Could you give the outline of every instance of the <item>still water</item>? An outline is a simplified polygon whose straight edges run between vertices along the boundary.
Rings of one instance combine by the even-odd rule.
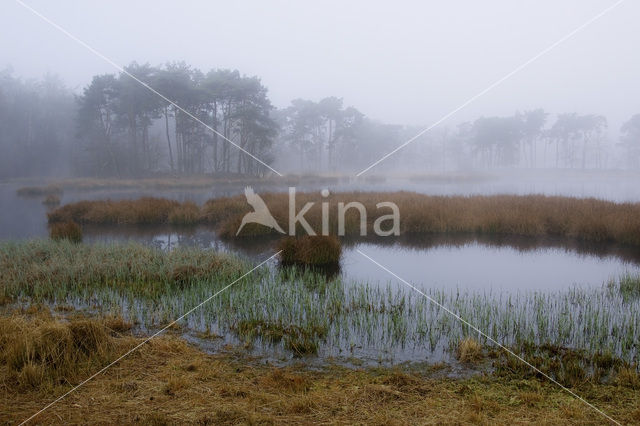
[[[344,240],[340,273],[343,278],[345,297],[355,288],[351,283],[367,283],[373,286],[402,288],[401,282],[360,254],[366,254],[408,282],[428,292],[442,290],[450,296],[449,304],[456,302],[456,292],[498,298],[495,306],[502,307],[503,297],[514,295],[522,321],[536,317],[534,307],[525,296],[533,291],[547,294],[552,305],[556,296],[571,288],[598,289],[607,281],[628,273],[640,273],[640,250],[613,245],[596,245],[544,238],[506,237],[485,237],[473,235],[427,235],[413,238],[386,238],[355,241]],[[578,180],[558,182],[548,179],[525,182],[503,180],[460,184],[428,184],[408,181],[398,182],[391,180],[341,184],[338,188],[329,186],[333,190],[361,190],[390,191],[401,189],[431,194],[460,195],[507,193],[587,196],[619,201],[640,201],[640,192],[633,181],[602,180],[597,182],[587,182]],[[181,246],[192,246],[233,253],[256,263],[268,258],[276,251],[274,239],[254,239],[227,241],[218,238],[214,230],[205,227],[131,226],[85,226],[83,240],[87,243],[104,243],[134,241],[165,250]],[[383,322],[368,339],[362,340],[357,327],[346,325],[351,337],[345,337],[331,329],[328,341],[319,348],[319,358],[353,356],[379,363],[381,357],[400,362],[420,360],[442,360],[447,358],[449,331],[438,330],[428,346],[422,339],[412,345],[384,340],[385,326]],[[0,184],[0,240],[47,238],[46,211],[41,198],[16,197],[17,184]],[[244,187],[224,187],[188,191],[146,190],[64,191],[62,203],[95,199],[134,199],[143,196],[154,196],[201,203],[210,198],[240,194]],[[186,336],[195,343],[212,350],[221,350],[227,343],[242,344],[233,334],[221,329],[224,339],[200,339],[196,331]],[[256,354],[288,360],[292,355],[283,349],[255,347]],[[603,310],[600,316],[625,314],[619,305],[601,305],[596,300],[593,305]],[[583,347],[589,334],[584,330],[576,330],[567,344]],[[421,335],[412,316],[407,313],[407,335]],[[441,323],[438,314],[426,312],[423,326]],[[192,330],[203,329],[197,325],[210,324],[210,318],[195,316]],[[481,321],[474,306],[470,306],[465,315],[473,321]],[[255,186],[257,193],[287,189]],[[610,324],[627,324],[622,316],[613,320]],[[306,186],[298,190],[320,190],[321,186]],[[580,309],[574,307],[569,311],[581,315]]]
[[[581,246],[573,243],[534,239],[477,238],[472,236],[426,237],[411,240],[384,240],[346,244],[341,269],[344,279],[384,284],[398,280],[361,255],[360,250],[411,283],[419,283],[433,288],[496,289],[557,289],[572,285],[597,286],[624,273],[640,271],[640,254],[637,250],[605,246]],[[615,201],[640,201],[640,193],[634,176],[622,178],[618,175],[592,175],[579,173],[557,177],[483,178],[477,180],[428,182],[409,179],[347,179],[328,187],[332,190],[392,191],[400,189],[435,195],[513,194],[535,193],[600,198]],[[212,229],[175,229],[164,227],[87,227],[85,231],[85,241],[121,241],[132,240],[161,248],[170,248],[177,245],[197,246],[233,252],[257,261],[268,257],[274,252],[273,241],[227,242],[219,240]],[[22,184],[0,183],[0,240],[38,238],[47,238],[46,216],[47,208],[42,203],[42,197],[18,197],[15,192]],[[243,191],[243,186],[223,185],[207,189],[189,190],[133,190],[65,191],[62,197],[63,204],[81,200],[104,199],[133,199],[145,196],[165,197],[182,201],[191,200],[201,204],[209,198],[237,195]],[[283,191],[287,188],[254,185],[257,192]],[[320,190],[324,185],[308,184],[297,188],[305,191]]]
[[[640,254],[635,250],[617,246],[572,244],[561,241],[533,239],[521,237],[515,238],[476,237],[471,235],[450,237],[424,237],[407,240],[380,240],[369,242],[344,242],[340,273],[346,282],[358,282],[385,285],[392,282],[402,285],[399,280],[363,256],[362,252],[410,283],[430,288],[458,288],[468,290],[559,290],[575,285],[581,287],[599,287],[607,281],[628,273],[640,273]],[[163,249],[185,246],[208,248],[240,255],[257,264],[276,252],[274,239],[250,239],[232,242],[219,239],[213,230],[201,227],[192,229],[161,227],[121,227],[117,228],[87,227],[84,241],[103,243],[133,241]]]

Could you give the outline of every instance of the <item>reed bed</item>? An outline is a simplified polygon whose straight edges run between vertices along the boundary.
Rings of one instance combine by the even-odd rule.
[[[405,288],[383,283],[343,282],[339,276],[330,278],[310,270],[293,268],[285,270],[264,267],[251,274],[203,306],[183,321],[182,326],[200,334],[223,336],[226,342],[241,343],[269,353],[300,356],[316,353],[323,357],[358,357],[384,363],[389,362],[431,360],[454,361],[461,340],[472,337],[484,348],[493,346],[425,298]],[[239,261],[205,250],[177,250],[166,252],[136,245],[86,246],[62,242],[41,241],[0,245],[0,267],[4,272],[0,278],[0,297],[20,303],[41,303],[95,310],[105,315],[115,315],[144,329],[154,329],[166,324],[192,308],[251,268]],[[583,351],[579,365],[586,371],[593,370],[594,357],[607,354],[622,361],[611,368],[637,368],[637,343],[640,339],[640,297],[630,297],[622,290],[639,277],[626,277],[621,280],[592,289],[573,288],[567,291],[502,293],[464,291],[456,289],[423,288],[424,293],[477,326],[498,341],[533,359],[545,359],[551,373],[559,368],[557,351],[542,356],[538,348],[567,348],[572,351]]]
[[[329,232],[335,235],[338,231],[338,203],[359,202],[365,206],[367,214],[366,226],[368,234],[372,234],[375,220],[391,213],[390,208],[377,208],[376,204],[385,201],[394,202],[400,209],[400,235],[428,233],[464,233],[530,236],[548,236],[592,242],[608,242],[636,246],[640,245],[640,203],[618,203],[590,198],[586,199],[537,195],[518,196],[512,195],[478,196],[431,196],[408,192],[377,193],[373,192],[347,192],[333,194],[326,198],[317,193],[296,193],[297,212],[308,202],[316,202],[304,217],[318,233],[322,228],[322,202],[329,203]],[[81,223],[109,224],[186,223],[210,224],[216,226],[223,237],[234,238],[244,215],[252,210],[243,195],[209,200],[201,207],[155,198],[144,198],[132,201],[83,201],[63,206],[48,214],[49,223],[72,220]],[[276,220],[286,229],[289,219],[288,194],[267,193],[261,195]],[[355,209],[348,209],[345,215],[345,235],[356,236],[360,234],[360,213]],[[276,234],[274,230],[258,225],[245,227],[239,236],[255,236],[259,234]],[[382,228],[387,231],[391,225],[390,221],[382,222]],[[295,235],[307,234],[301,226]]]
[[[83,224],[168,224],[171,218],[173,223],[177,223],[180,217],[190,220],[193,208],[192,203],[182,203],[167,199],[147,197],[136,200],[129,200],[113,201],[109,200],[99,201],[82,201],[66,205],[48,213],[49,223],[66,222],[72,221]]]
[[[292,265],[305,266],[330,267],[339,265],[341,254],[342,253],[341,244],[338,238],[334,236],[303,236],[301,237],[290,237],[280,240],[277,247],[280,251],[280,260],[283,265],[288,266]]]
[[[59,222],[51,224],[49,228],[50,238],[53,240],[66,240],[77,243],[82,241],[83,236],[82,232],[82,228],[75,222],[70,221],[68,222]]]

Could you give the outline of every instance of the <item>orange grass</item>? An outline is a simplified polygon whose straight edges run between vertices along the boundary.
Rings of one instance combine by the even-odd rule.
[[[109,200],[91,201],[81,201],[63,206],[47,214],[50,223],[73,221],[80,223],[103,224],[159,224],[168,223],[170,217],[176,218],[180,215],[184,215],[185,206],[176,201],[159,198],[146,197],[136,200],[129,200],[113,201]]]
[[[341,247],[339,239],[334,236],[304,236],[300,237],[288,237],[281,240],[278,245],[278,250],[281,250],[280,257],[282,264],[287,265],[322,266],[335,265],[339,263],[341,254]]]
[[[83,234],[82,233],[82,228],[76,223],[72,221],[68,221],[66,222],[60,222],[52,223],[49,228],[50,236],[51,240],[61,240],[66,239],[73,242],[81,242]]]
[[[476,363],[482,359],[483,357],[482,345],[475,339],[471,337],[464,338],[459,343],[456,353],[457,358],[462,362],[467,363]]]
[[[315,193],[296,193],[296,212],[307,202],[316,202],[304,217],[318,234],[322,228],[321,202],[329,202],[329,233],[336,234],[338,229],[337,206],[339,202],[358,201],[365,206],[367,213],[367,233],[372,235],[374,222],[378,217],[392,213],[389,208],[376,208],[377,203],[387,201],[397,203],[400,213],[400,234],[405,235],[425,233],[465,233],[560,237],[593,242],[613,242],[636,246],[640,245],[640,203],[618,203],[590,198],[586,199],[536,195],[521,196],[509,195],[481,196],[431,196],[408,192],[377,193],[373,192],[352,192],[332,194],[326,199]],[[196,205],[155,198],[142,198],[138,200],[110,201],[83,201],[63,206],[49,213],[49,222],[56,222],[72,220],[82,223],[190,223],[212,224],[218,227],[221,237],[234,237],[244,215],[252,210],[243,195],[209,200],[196,212]],[[288,231],[288,194],[266,193],[261,195],[274,217],[284,229]],[[345,234],[354,236],[360,234],[360,217],[357,210],[349,209],[345,216]],[[244,227],[239,237],[259,234],[276,234],[274,230],[258,225]],[[305,235],[304,230],[299,225],[295,235]],[[389,229],[391,221],[382,223],[383,230]]]
[[[171,334],[154,339],[38,416],[34,421],[44,424],[128,424],[132,423],[151,424],[417,424],[606,424],[604,418],[556,386],[539,379],[505,378],[488,375],[465,379],[446,378],[430,369],[350,369],[334,366],[318,370],[299,365],[285,368],[274,367],[237,355],[207,355]],[[17,423],[36,412],[94,371],[141,341],[131,336],[107,335],[109,343],[105,358],[69,354],[77,353],[75,337],[58,352],[74,361],[79,370],[61,380],[38,381],[38,374],[23,373],[36,379],[31,383],[16,384],[16,370],[3,356],[0,368],[0,423]],[[587,384],[574,390],[623,424],[637,424],[640,420],[640,393],[625,384],[597,385]],[[2,354],[13,348],[16,335],[7,325],[26,331],[26,337],[16,337],[20,341],[36,343],[44,330],[58,330],[61,342],[66,342],[68,334],[87,319],[58,320],[42,317],[34,320],[19,316],[3,318],[0,329],[0,341],[6,342]]]

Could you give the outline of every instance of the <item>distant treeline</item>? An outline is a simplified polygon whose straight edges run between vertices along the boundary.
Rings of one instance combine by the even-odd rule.
[[[0,177],[66,175],[131,177],[170,172],[177,174],[263,175],[269,170],[224,139],[229,139],[253,155],[283,171],[306,172],[335,171],[346,173],[361,169],[418,133],[422,128],[383,124],[370,119],[353,107],[344,107],[342,99],[330,96],[317,102],[297,98],[285,109],[274,109],[259,78],[241,75],[238,71],[214,70],[205,73],[181,62],[156,67],[131,63],[126,70],[177,104],[189,114],[150,91],[125,73],[96,75],[80,96],[75,94],[56,77],[48,75],[40,81],[22,81],[7,70],[0,73]],[[620,129],[620,140],[610,141],[606,117],[599,115],[560,114],[549,120],[550,114],[539,109],[502,117],[484,117],[452,127],[435,128],[388,160],[380,168],[424,171],[511,167],[603,168],[640,166],[640,114],[633,115]],[[188,115],[193,115],[216,131],[211,131]]]

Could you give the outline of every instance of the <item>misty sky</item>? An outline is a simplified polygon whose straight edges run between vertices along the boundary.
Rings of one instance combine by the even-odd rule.
[[[170,60],[183,60],[201,69],[230,68],[261,77],[275,106],[284,107],[294,98],[318,99],[332,95],[343,97],[346,105],[353,105],[372,118],[391,123],[428,125],[437,119],[615,2],[615,0],[515,0],[402,2],[344,1],[119,1],[24,0],[28,4],[119,64],[125,65],[134,60],[158,65]],[[640,1],[629,0],[449,120],[448,125],[483,115],[506,115],[540,106],[552,112],[602,113],[608,116],[613,127],[640,110],[640,36]],[[11,65],[16,75],[38,78],[48,71],[58,74],[78,92],[95,74],[114,72],[113,68],[12,0],[3,0],[0,18],[0,68]]]

